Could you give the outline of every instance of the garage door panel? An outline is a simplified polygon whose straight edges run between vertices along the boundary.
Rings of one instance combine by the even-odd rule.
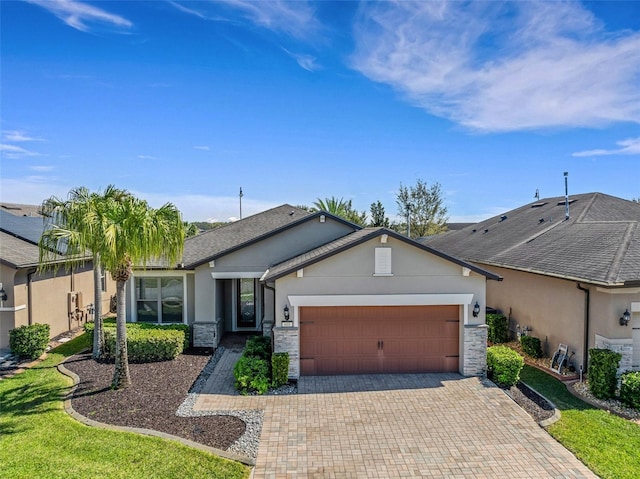
[[[389,372],[432,372],[457,371],[459,360],[459,306],[396,306],[392,307],[304,307],[300,309],[300,333],[301,375],[323,374],[347,374]]]

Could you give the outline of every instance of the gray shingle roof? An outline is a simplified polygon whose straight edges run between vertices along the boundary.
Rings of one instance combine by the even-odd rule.
[[[270,267],[263,277],[262,281],[273,281],[297,270],[313,264],[383,234],[386,234],[400,240],[413,245],[423,250],[450,261],[470,269],[491,279],[500,280],[501,277],[483,269],[446,254],[401,235],[394,231],[389,230],[385,228],[366,228],[356,231],[338,239],[276,265]]]
[[[542,199],[463,229],[424,239],[424,243],[469,261],[610,286],[640,283],[640,204],[600,193],[570,195],[570,218],[565,220],[564,197]]]
[[[314,214],[299,208],[286,204],[245,218],[187,239],[184,246],[183,262],[186,268],[192,268],[276,233],[293,225]]]
[[[17,268],[37,266],[39,259],[39,249],[37,245],[19,238],[13,235],[4,232],[0,232],[0,261],[12,267]],[[64,260],[63,255],[56,255],[52,262],[60,261]]]

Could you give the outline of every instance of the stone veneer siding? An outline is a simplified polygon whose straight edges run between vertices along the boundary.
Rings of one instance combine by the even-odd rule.
[[[602,349],[608,349],[621,354],[622,358],[617,371],[619,375],[632,369],[633,346],[633,342],[632,338],[624,339],[611,339],[595,334],[595,348]]]
[[[276,327],[273,329],[274,347],[274,352],[285,352],[289,353],[290,362],[289,367],[289,378],[294,379],[298,379],[300,375],[299,366],[299,328],[295,327]]]
[[[218,346],[220,337],[220,329],[218,320],[213,322],[194,322],[192,328],[192,342],[194,347],[201,347],[214,348]]]
[[[464,336],[463,341],[464,346],[463,357],[464,362],[462,372],[463,376],[483,376],[486,372],[486,354],[488,329],[486,324],[478,325],[465,325],[463,332]]]

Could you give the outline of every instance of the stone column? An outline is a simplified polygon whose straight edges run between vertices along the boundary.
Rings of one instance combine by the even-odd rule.
[[[486,324],[480,324],[478,325],[465,325],[463,332],[464,336],[463,341],[464,346],[463,355],[463,363],[462,374],[465,376],[484,376],[486,373],[486,356],[488,328]]]
[[[289,353],[290,362],[289,365],[289,379],[298,379],[300,374],[299,369],[299,328],[295,327],[273,327],[274,348],[274,352],[285,352]]]

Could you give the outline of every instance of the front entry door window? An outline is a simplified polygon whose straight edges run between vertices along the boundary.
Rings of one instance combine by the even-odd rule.
[[[237,288],[238,294],[237,325],[238,328],[256,328],[256,307],[255,280],[252,278],[243,278],[238,280]]]

